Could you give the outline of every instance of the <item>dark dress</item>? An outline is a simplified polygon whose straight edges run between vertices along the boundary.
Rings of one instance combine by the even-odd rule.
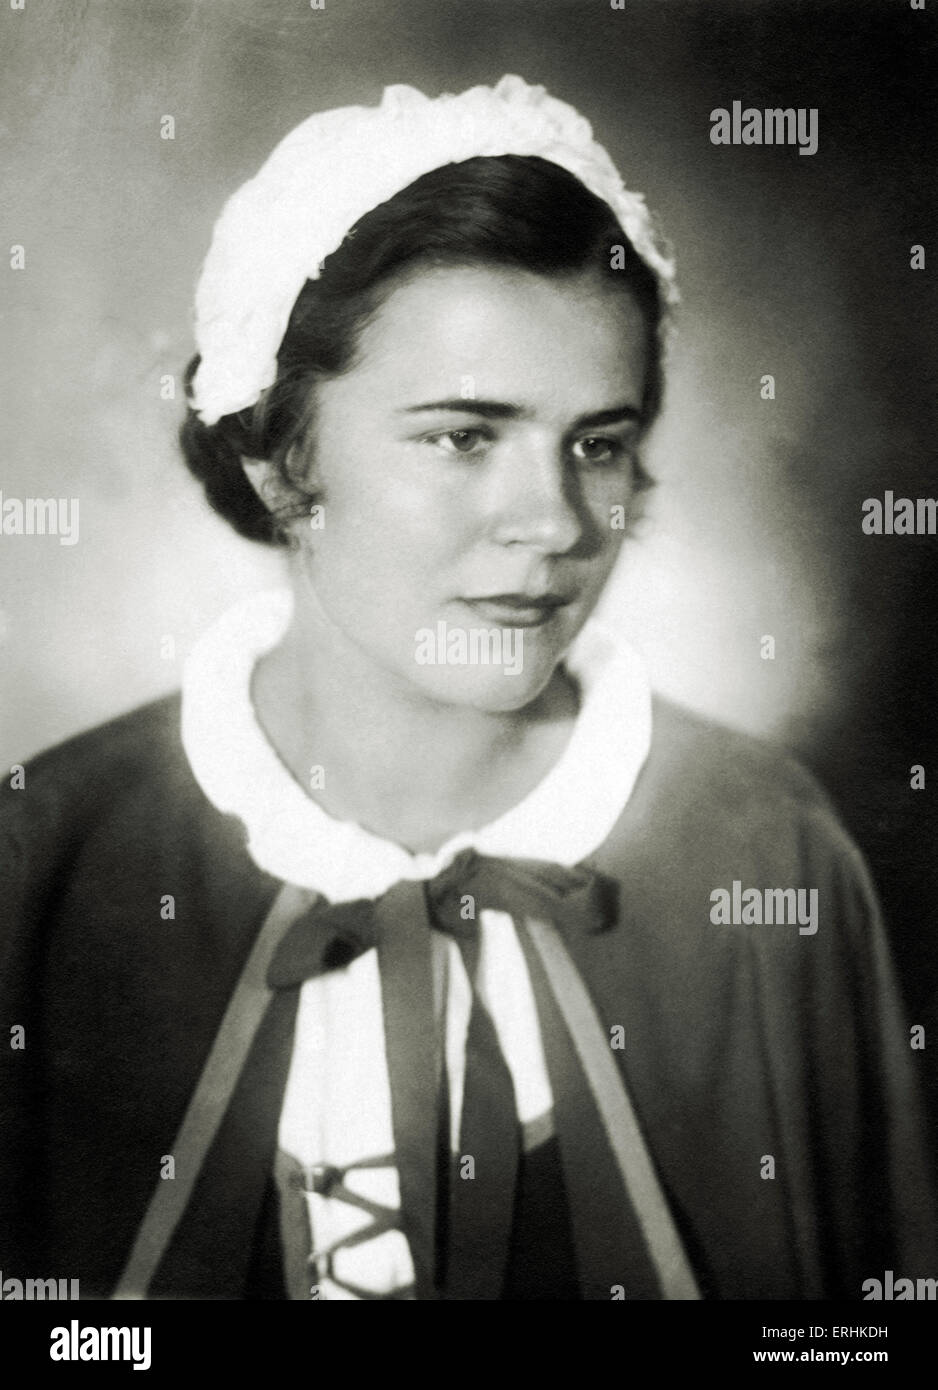
[[[766,746],[656,701],[652,750],[615,831],[588,863],[618,881],[620,910],[611,930],[578,938],[575,960],[606,1029],[622,1025],[624,1044],[615,1053],[703,1298],[862,1298],[862,1282],[889,1269],[912,1279],[938,1272],[935,1219],[909,1038],[865,866],[814,782],[799,766]],[[25,1027],[25,1048],[4,1048],[0,1092],[0,1267],[6,1276],[79,1277],[83,1297],[112,1292],[249,950],[279,885],[251,861],[240,822],[216,811],[196,784],[180,744],[178,698],[169,696],[31,760],[24,788],[0,790],[0,884],[2,1025]],[[165,1297],[283,1297],[271,1168],[291,1036],[269,1040],[269,1084],[257,1088],[250,1149],[214,1198],[210,1288],[198,1281],[184,1259],[165,1261],[153,1292]],[[576,1297],[560,1222],[543,1223],[544,1207],[563,1200],[549,1152],[530,1165],[518,1206],[515,1255],[505,1297]],[[710,893],[734,884],[759,888],[817,888],[817,933],[804,935],[796,925],[714,925]],[[172,921],[160,914],[167,893],[176,899]],[[531,1274],[553,1261],[554,1274]]]

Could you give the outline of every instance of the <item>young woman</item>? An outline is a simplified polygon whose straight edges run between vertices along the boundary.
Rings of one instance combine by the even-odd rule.
[[[5,1022],[23,1031],[4,1060],[1,1268],[79,1277],[83,1294],[191,1298],[647,1299],[863,1297],[862,1282],[886,1269],[932,1275],[934,1228],[908,1044],[873,895],[861,860],[813,779],[783,755],[651,697],[637,656],[591,618],[646,485],[639,450],[662,400],[662,350],[674,280],[640,197],[628,191],[578,113],[514,77],[434,102],[407,88],[388,88],[380,108],[332,111],[301,124],[224,209],[202,276],[183,452],[214,508],[249,539],[283,547],[288,584],[228,612],[194,650],[180,691],[37,758],[2,798]]]

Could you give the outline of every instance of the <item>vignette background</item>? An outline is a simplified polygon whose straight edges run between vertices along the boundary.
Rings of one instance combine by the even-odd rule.
[[[871,863],[884,903],[912,1022],[931,1023],[938,991],[936,676],[937,537],[865,537],[859,526],[865,497],[936,495],[936,300],[928,234],[935,225],[935,8],[912,12],[906,0],[630,0],[621,12],[604,0],[326,0],[322,11],[298,0],[27,0],[23,11],[0,8],[1,247],[26,246],[26,270],[3,269],[3,425],[0,488],[6,496],[79,498],[80,543],[0,535],[0,768],[176,686],[189,645],[239,595],[277,580],[279,559],[239,539],[209,512],[177,455],[182,370],[192,351],[189,304],[220,205],[288,130],[316,109],[376,101],[387,82],[409,82],[434,95],[517,72],[582,109],[631,186],[645,192],[675,247],[683,299],[664,412],[647,457],[660,486],[605,605],[605,615],[645,653],[657,688],[706,714],[790,745],[824,782]],[[709,111],[732,105],[818,107],[819,152],[806,158],[794,148],[713,147]],[[926,244],[926,270],[910,270],[910,246]],[[938,1096],[934,1043],[921,1059]],[[911,765],[926,766],[926,789],[910,789]],[[775,376],[776,400],[760,399],[762,374]],[[176,376],[176,400],[160,398],[164,375]],[[762,635],[775,637],[775,660],[760,657]],[[164,115],[175,119],[174,140],[159,138]]]

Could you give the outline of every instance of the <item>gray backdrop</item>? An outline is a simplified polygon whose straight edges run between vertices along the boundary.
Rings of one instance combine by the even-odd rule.
[[[329,0],[320,11],[301,0],[28,0],[17,12],[0,5],[4,360],[0,489],[5,495],[78,498],[80,542],[0,535],[0,768],[173,686],[191,640],[238,594],[276,579],[278,560],[230,534],[207,510],[175,454],[182,398],[162,399],[161,378],[179,375],[191,352],[189,299],[220,203],[290,128],[317,108],[376,100],[386,82],[411,82],[433,95],[517,72],[582,108],[632,186],[645,192],[676,247],[684,304],[665,411],[648,457],[661,488],[608,598],[607,615],[643,649],[659,688],[720,719],[788,741],[824,779],[871,861],[882,892],[914,1018],[929,1023],[936,998],[935,630],[937,537],[863,536],[860,504],[888,488],[907,496],[935,495],[935,274],[910,269],[910,245],[928,242],[936,211],[933,191],[935,11],[914,12],[901,0],[630,0],[621,12],[605,0]],[[819,152],[807,158],[790,148],[713,147],[709,111],[732,103],[819,108]],[[7,269],[7,246],[25,246],[25,269]],[[926,789],[910,789],[911,764],[926,764]],[[760,399],[762,374],[775,375],[777,399]],[[775,661],[760,658],[762,635],[775,636]],[[174,119],[175,139],[160,138],[164,115]]]

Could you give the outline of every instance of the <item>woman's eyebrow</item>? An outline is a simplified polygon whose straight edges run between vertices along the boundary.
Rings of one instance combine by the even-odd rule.
[[[471,414],[493,419],[516,419],[530,417],[532,411],[517,404],[460,397],[404,407],[399,413],[444,412]],[[570,428],[574,431],[585,428],[598,427],[622,422],[641,421],[642,415],[641,409],[630,404],[621,404],[601,411],[584,414],[576,419]]]
[[[491,418],[518,418],[528,413],[520,406],[508,403],[489,401],[472,398],[457,397],[405,407],[399,413],[411,414],[422,412],[448,412],[469,413]]]
[[[623,404],[604,410],[587,414],[579,417],[573,424],[572,429],[577,430],[634,421],[640,423],[643,419],[641,408],[628,404]]]

